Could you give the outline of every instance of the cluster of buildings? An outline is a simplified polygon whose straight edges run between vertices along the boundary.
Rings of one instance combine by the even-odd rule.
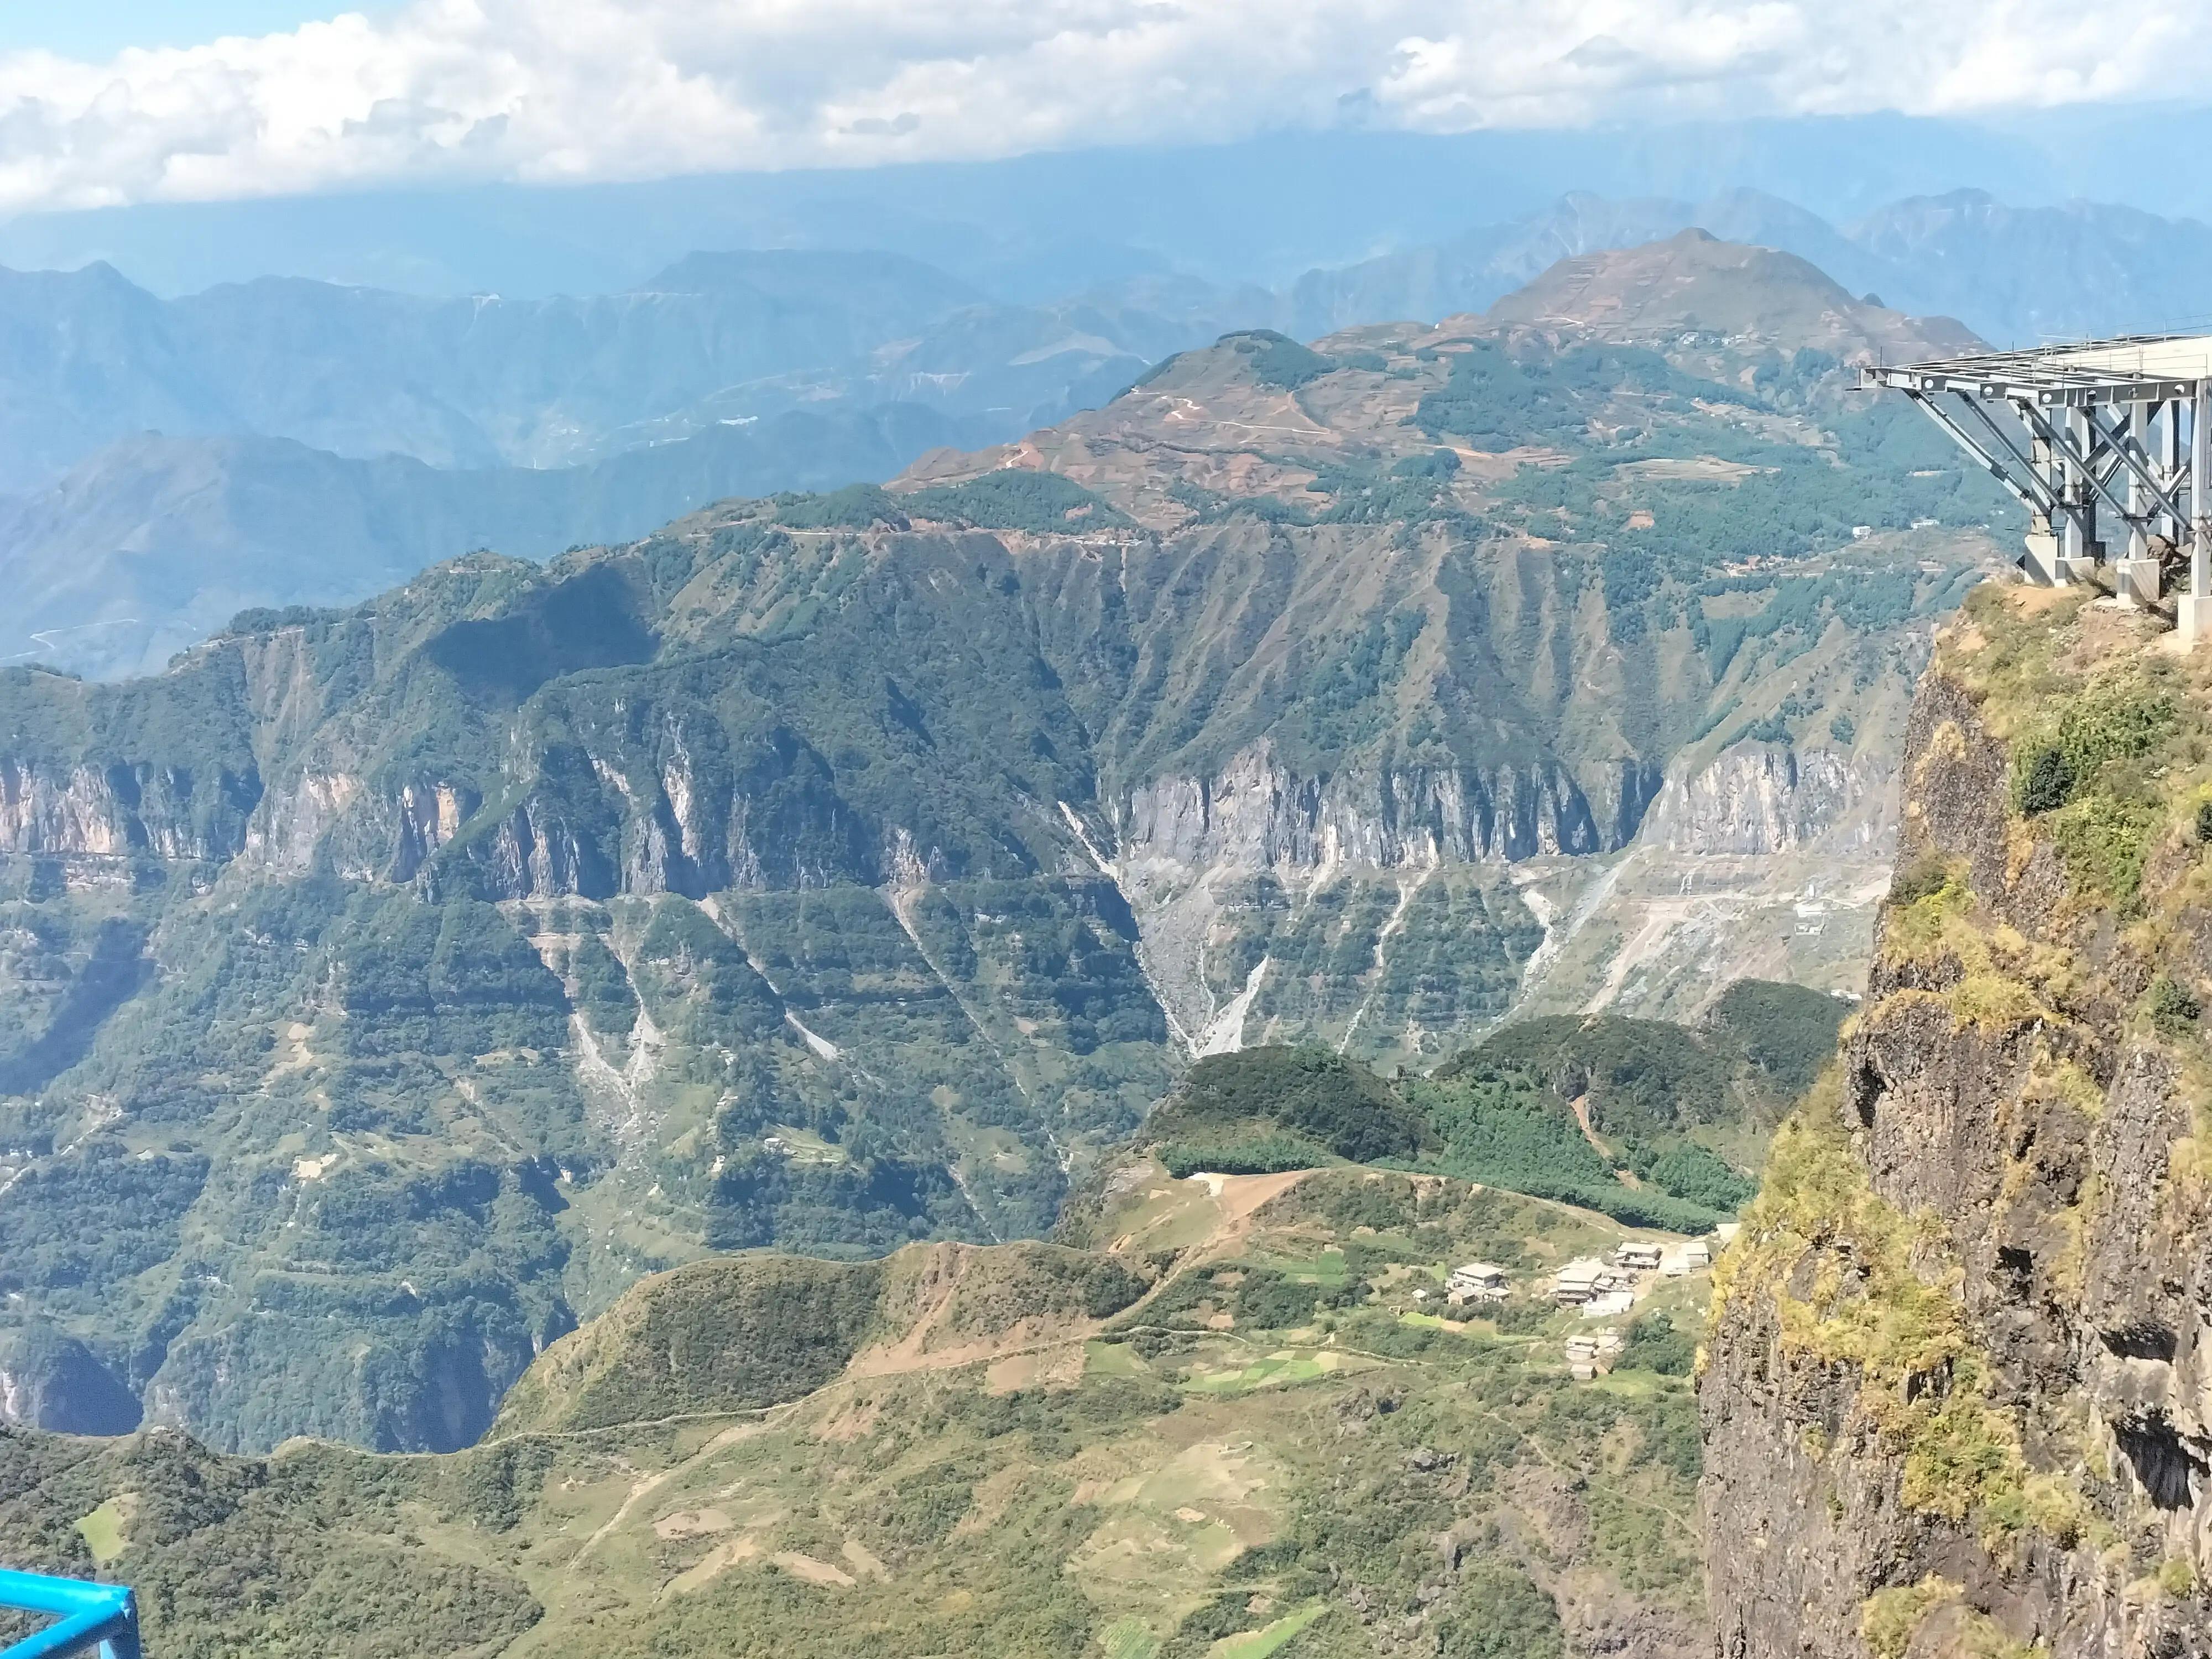
[[[1554,1275],[1549,1293],[1554,1303],[1578,1308],[1586,1318],[1602,1318],[1627,1313],[1632,1307],[1635,1288],[1643,1276],[1654,1272],[1677,1278],[1711,1267],[1712,1247],[1700,1239],[1668,1246],[1655,1241],[1628,1239],[1618,1245],[1610,1261],[1592,1256],[1568,1262]],[[1444,1301],[1457,1309],[1504,1303],[1511,1289],[1506,1268],[1478,1261],[1454,1267],[1448,1277]],[[1416,1291],[1416,1301],[1428,1300],[1428,1291]]]
[[[1552,1298],[1560,1304],[1577,1307],[1586,1318],[1612,1317],[1632,1310],[1636,1286],[1644,1275],[1656,1272],[1668,1277],[1680,1277],[1711,1266],[1711,1246],[1697,1239],[1669,1248],[1652,1240],[1624,1240],[1616,1249],[1610,1262],[1591,1256],[1568,1262],[1554,1278]]]
[[[1632,1306],[1634,1288],[1639,1276],[1636,1269],[1619,1262],[1608,1263],[1593,1256],[1568,1262],[1556,1274],[1551,1291],[1553,1299],[1562,1305],[1577,1307],[1586,1319],[1605,1317],[1627,1313]]]

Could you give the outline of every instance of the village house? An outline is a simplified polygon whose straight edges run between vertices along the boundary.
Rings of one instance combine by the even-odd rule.
[[[1711,1267],[1712,1256],[1711,1246],[1702,1240],[1693,1240],[1669,1247],[1665,1255],[1661,1270],[1666,1277],[1679,1278]]]
[[[1597,1258],[1582,1258],[1571,1261],[1560,1268],[1554,1278],[1553,1298],[1562,1304],[1578,1305],[1613,1288],[1613,1272]]]
[[[1453,1306],[1461,1306],[1475,1301],[1504,1301],[1510,1288],[1504,1268],[1481,1261],[1455,1267],[1448,1279],[1446,1300]]]
[[[1565,1345],[1571,1373],[1575,1381],[1588,1381],[1611,1370],[1613,1359],[1624,1347],[1624,1336],[1618,1328],[1609,1328],[1589,1334],[1569,1337]]]
[[[1594,1379],[1599,1370],[1595,1337],[1571,1337],[1565,1343],[1565,1351],[1571,1378],[1577,1382],[1587,1382]]]

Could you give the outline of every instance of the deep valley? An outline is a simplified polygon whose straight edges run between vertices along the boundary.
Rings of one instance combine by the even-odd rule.
[[[1517,1012],[1597,1006],[1697,1021],[1739,976],[1851,990],[1894,830],[1893,754],[1929,629],[1982,568],[1986,493],[1894,411],[1856,402],[1836,356],[1787,343],[1817,313],[1837,349],[1923,327],[1848,300],[1801,262],[1690,234],[1571,277],[1578,288],[1669,272],[1672,311],[1604,323],[1364,330],[1310,347],[1255,333],[1168,360],[1121,398],[1002,452],[935,453],[890,486],[725,503],[645,538],[532,564],[477,554],[347,611],[246,611],[158,678],[103,684],[20,667],[0,676],[0,847],[5,847],[3,1130],[11,1307],[41,1355],[106,1376],[116,1401],[235,1449],[313,1433],[392,1449],[467,1445],[534,1354],[640,1275],[714,1251],[771,1247],[867,1257],[917,1239],[1031,1237],[1198,1055],[1312,1039],[1375,1065],[1426,1070]],[[1684,316],[1732,307],[1729,335],[1680,333]]]

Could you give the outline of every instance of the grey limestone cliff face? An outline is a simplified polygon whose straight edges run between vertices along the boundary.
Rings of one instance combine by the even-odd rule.
[[[1310,868],[1356,863],[1386,868],[1521,859],[1541,854],[1592,854],[1615,849],[1633,837],[1657,784],[1656,769],[1633,760],[1604,770],[1588,787],[1557,762],[1486,771],[1419,766],[1351,769],[1329,775],[1299,775],[1279,763],[1267,744],[1244,750],[1212,775],[1158,777],[1127,790],[1115,814],[1126,856],[1194,865]]]
[[[222,860],[240,852],[261,792],[258,777],[219,770],[206,775],[173,764],[51,766],[0,757],[0,853],[64,857],[125,858],[141,855],[171,860]]]
[[[1724,1262],[1702,1375],[1710,1601],[1723,1659],[1930,1659],[1954,1654],[2066,1659],[2172,1659],[2212,1647],[2212,1204],[2204,1146],[2207,1072],[2194,1011],[2212,965],[2212,906],[2203,902],[2205,853],[2179,810],[2149,805],[2137,893],[2105,891],[2057,840],[2091,821],[2096,794],[2032,822],[2014,808],[2015,746],[2064,726],[2063,695],[2046,711],[1992,707],[1977,653],[1993,648],[1966,628],[1925,679],[1907,733],[1899,885],[1884,910],[1863,1012],[1848,1030],[1834,1072],[1778,1139],[1765,1190]],[[2171,733],[2202,728],[2203,688],[2095,660],[2069,665],[2092,684],[2141,684]]]
[[[1830,750],[1748,742],[1738,744],[1693,770],[1680,770],[1669,776],[1651,807],[1644,840],[1667,851],[1711,854],[1756,855],[1820,849],[1863,855],[1890,851],[1895,833],[1894,772],[1877,760]]]
[[[1155,995],[1192,1048],[1204,1052],[1313,1030],[1364,1053],[1425,1052],[1489,1023],[1504,1012],[1511,982],[1541,931],[1510,889],[1508,866],[1538,854],[1585,856],[1618,850],[1634,838],[1661,779],[1657,768],[1632,759],[1595,769],[1586,781],[1554,760],[1491,769],[1367,765],[1319,775],[1293,769],[1263,740],[1206,775],[1168,775],[1123,789],[1111,805],[1112,825],[1099,840],[1142,934],[1147,975]],[[1395,994],[1401,957],[1430,950],[1448,935],[1454,971],[1427,970],[1438,993],[1427,1000]],[[1322,945],[1315,927],[1327,926],[1333,945]]]
[[[282,878],[321,871],[357,879],[459,886],[499,899],[817,887],[847,881],[880,885],[899,848],[916,845],[915,829],[876,821],[845,797],[827,760],[781,731],[737,755],[694,756],[681,742],[581,744],[513,756],[493,787],[427,775],[392,782],[310,760],[264,790],[258,777],[204,780],[150,766],[58,769],[0,762],[0,851],[61,855],[229,860]],[[1202,871],[1411,869],[1617,850],[1634,837],[1661,783],[1656,767],[1631,759],[1601,769],[1586,784],[1555,762],[1490,771],[1414,767],[1300,775],[1280,764],[1261,743],[1208,776],[1161,776],[1127,789],[1101,830],[1127,863]],[[1060,861],[1081,861],[1080,843],[1041,811],[1019,827]],[[971,856],[926,845],[918,856],[941,874]]]
[[[489,800],[481,786],[430,775],[382,784],[356,771],[307,767],[271,787],[225,839],[186,842],[173,824],[147,825],[121,811],[97,775],[64,790],[33,779],[19,809],[0,794],[0,836],[14,836],[12,850],[116,857],[139,848],[161,856],[238,857],[245,867],[280,878],[319,872],[501,900],[667,893],[698,897],[717,891],[878,884],[897,832],[868,822],[799,744],[784,743],[738,779],[705,775],[684,756],[650,760],[577,748],[551,757],[524,756]],[[200,846],[204,851],[168,854],[177,845]]]

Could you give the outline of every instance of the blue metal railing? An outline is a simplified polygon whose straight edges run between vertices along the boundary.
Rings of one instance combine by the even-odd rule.
[[[101,1659],[141,1659],[135,1601],[129,1588],[0,1569],[0,1607],[58,1616],[58,1622],[0,1651],[0,1659],[54,1659],[97,1651]]]

